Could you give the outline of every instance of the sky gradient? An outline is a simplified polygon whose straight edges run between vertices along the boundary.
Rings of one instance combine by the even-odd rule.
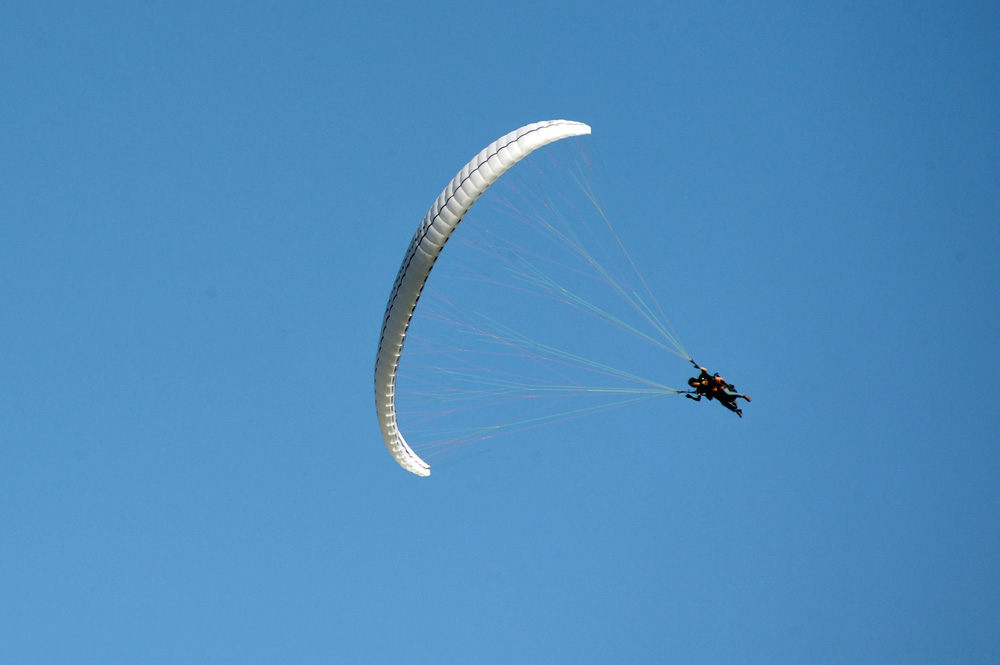
[[[698,4],[440,3],[433,8],[374,2],[348,9],[321,3],[14,3],[0,7],[0,661],[14,663],[610,663],[996,663],[1000,657],[1000,410],[988,398],[998,369],[1000,262],[1000,11],[994,3]],[[667,398],[538,429],[417,478],[399,468],[383,447],[374,411],[372,373],[383,310],[403,253],[424,212],[459,168],[488,143],[526,123],[555,118],[583,121],[593,127],[590,147],[612,184],[614,225],[691,353],[754,397],[742,421],[714,405]],[[653,353],[648,363],[670,367],[669,386],[683,382],[687,368]]]

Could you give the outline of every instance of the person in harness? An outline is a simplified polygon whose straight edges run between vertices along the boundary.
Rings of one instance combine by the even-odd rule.
[[[716,400],[726,408],[736,413],[742,419],[742,410],[736,405],[736,400],[740,398],[750,402],[750,396],[738,393],[734,385],[727,382],[718,373],[710,374],[706,368],[698,365],[691,360],[696,369],[700,370],[699,376],[690,378],[687,383],[693,389],[685,393],[686,397],[695,401],[701,401],[702,397],[706,397],[709,401]]]

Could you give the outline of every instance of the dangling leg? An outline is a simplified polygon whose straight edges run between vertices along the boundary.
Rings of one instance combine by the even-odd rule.
[[[730,410],[736,413],[742,417],[742,413],[740,409],[736,405],[734,400],[724,399],[717,400],[725,407]]]
[[[749,396],[737,393],[734,386],[728,385],[728,387],[722,390],[723,393],[734,401],[739,398],[742,398],[748,402],[752,401]]]

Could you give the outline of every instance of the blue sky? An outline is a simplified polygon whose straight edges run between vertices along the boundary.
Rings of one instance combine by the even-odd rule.
[[[352,10],[321,3],[12,3],[0,9],[0,661],[16,663],[507,663],[511,662],[984,663],[1000,659],[1000,505],[997,407],[990,396],[998,364],[1000,216],[1000,13],[994,3],[698,4],[441,3],[432,8],[375,2]],[[715,406],[672,397],[531,432],[420,479],[399,469],[383,447],[374,412],[371,372],[383,309],[403,252],[423,213],[455,172],[487,143],[523,124],[563,117],[591,124],[594,152],[616,186],[614,223],[693,356],[720,371],[755,398],[741,421]]]

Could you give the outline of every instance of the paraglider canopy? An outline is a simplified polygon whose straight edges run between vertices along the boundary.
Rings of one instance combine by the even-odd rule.
[[[420,476],[429,476],[431,467],[412,450],[399,430],[395,402],[396,376],[408,328],[422,291],[432,268],[448,239],[471,207],[485,190],[516,163],[538,148],[561,139],[590,133],[590,127],[582,123],[564,120],[554,120],[530,124],[507,134],[485,148],[460,170],[431,206],[415,233],[405,254],[387,303],[377,351],[374,382],[377,416],[386,447],[402,467]]]

